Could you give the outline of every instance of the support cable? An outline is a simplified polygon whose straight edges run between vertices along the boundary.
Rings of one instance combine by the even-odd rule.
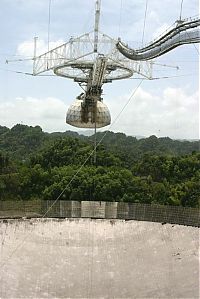
[[[97,102],[96,100],[95,109],[95,121],[94,136],[94,166],[96,166],[96,159],[97,151],[96,153],[97,141],[96,135],[97,133],[97,125],[96,127],[97,119]]]
[[[96,53],[98,50],[98,44],[99,32],[99,28],[100,14],[101,0],[96,0],[95,13],[95,17],[94,32],[94,52]]]
[[[24,72],[15,70],[0,68],[0,71],[9,72],[19,74],[31,76],[35,76],[34,75],[33,73]],[[41,74],[37,75],[37,77],[54,77],[57,75],[53,74]]]
[[[180,14],[179,20],[181,21],[182,19],[182,12],[183,0],[181,0]]]
[[[145,12],[144,19],[143,27],[142,40],[142,47],[144,42],[144,38],[146,23],[147,10],[148,4],[148,0],[146,0]]]
[[[51,17],[51,1],[53,0],[49,0],[48,16],[48,32],[47,39],[48,47],[48,51],[49,53],[49,49],[50,35],[50,31]]]
[[[154,80],[165,79],[179,77],[185,77],[192,76],[195,74],[193,73],[189,73],[191,74],[176,75],[172,76],[156,77],[152,77],[151,79],[147,78],[143,78],[143,80],[152,80],[150,81]],[[32,73],[28,73],[14,70],[0,68],[0,71],[16,73],[16,74],[20,74],[24,75],[33,76],[33,74]],[[41,74],[37,75],[37,77],[54,77],[57,75],[51,74]],[[127,80],[141,80],[141,77],[130,77],[132,78],[127,78]],[[198,52],[199,54],[198,48],[195,47],[195,48]],[[84,90],[82,86],[81,88],[85,91],[85,88]],[[193,45],[195,46],[194,43]]]
[[[8,69],[0,68],[0,71],[10,72],[20,74],[32,76],[34,75],[31,73],[19,71]]]
[[[195,44],[196,43],[192,43],[192,44],[197,52],[198,54],[199,57],[199,50]],[[190,36],[188,32],[186,30],[186,33],[190,39]]]
[[[62,191],[57,197],[47,210],[43,215],[41,218],[41,219],[45,218],[45,217],[48,213],[53,207],[56,203],[61,197],[68,188],[72,182],[77,176],[84,166],[94,153],[94,152],[98,146],[102,143],[103,140],[114,125],[120,117],[121,115],[132,99],[144,80],[145,79],[141,79],[141,80],[137,86],[133,91],[131,95],[128,99],[126,103],[124,105],[121,110],[116,117],[113,122],[97,144],[96,143],[96,147],[92,150],[88,156],[79,168],[72,177],[68,184],[66,186]],[[7,263],[10,259],[23,245],[26,240],[30,235],[29,232],[23,239],[15,248],[10,254],[7,259],[1,262],[0,265],[1,270]]]
[[[121,34],[121,26],[122,16],[122,12],[123,0],[121,0],[120,9],[119,23],[119,37]]]
[[[52,204],[45,213],[42,218],[44,218],[47,214],[52,208],[64,193],[68,188],[72,182],[76,177],[81,170],[85,165],[90,158],[94,153],[94,152],[96,149],[101,143],[113,126],[119,118],[129,103],[144,80],[145,79],[141,79],[140,83],[137,86],[134,90],[130,97],[122,108],[118,115],[116,117],[112,124],[111,124],[109,128],[105,133],[97,144],[96,146],[90,153],[86,159],[74,175],[71,179],[70,181],[60,194],[58,196]]]

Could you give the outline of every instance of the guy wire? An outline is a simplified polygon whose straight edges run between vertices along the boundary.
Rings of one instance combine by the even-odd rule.
[[[76,172],[72,177],[68,184],[66,186],[62,191],[57,197],[47,210],[43,215],[41,218],[41,219],[45,218],[45,217],[52,208],[64,193],[70,185],[75,178],[76,178],[78,174],[90,158],[94,153],[94,152],[96,149],[101,143],[108,133],[109,131],[120,117],[123,112],[127,106],[130,102],[133,97],[144,80],[145,79],[141,79],[141,80],[137,86],[133,91],[131,95],[116,117],[111,125],[110,124],[109,130],[107,130],[100,140],[96,145],[94,149],[93,149],[85,160]],[[30,235],[29,232],[24,238],[15,248],[10,254],[7,259],[1,262],[0,265],[1,268],[5,266],[6,264],[18,249],[20,249],[23,245],[25,241]]]

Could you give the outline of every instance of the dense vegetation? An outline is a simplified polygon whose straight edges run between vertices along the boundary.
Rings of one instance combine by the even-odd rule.
[[[122,133],[107,132],[103,140],[97,149],[97,158],[96,165],[93,164],[93,155],[89,156],[93,149],[93,136],[88,137],[69,131],[62,133],[44,133],[39,126],[33,127],[22,125],[17,125],[10,129],[0,126],[0,200],[56,199],[59,194],[65,189],[60,199],[73,200],[97,200],[154,203],[197,207],[200,197],[199,183],[200,179],[200,154],[198,150],[199,142],[179,141],[168,138],[158,138],[154,136],[138,140],[134,137],[128,136]],[[105,133],[97,133],[97,141],[101,140]]]

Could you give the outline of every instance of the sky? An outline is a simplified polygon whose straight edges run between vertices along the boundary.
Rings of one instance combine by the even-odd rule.
[[[71,130],[76,131],[84,131],[65,124],[66,111],[81,91],[80,87],[72,80],[59,77],[34,77],[16,73],[15,71],[32,72],[32,66],[30,61],[14,61],[33,57],[33,37],[38,36],[38,49],[41,53],[47,50],[49,6],[49,0],[0,0],[1,43],[0,50],[0,125],[10,127],[18,123],[35,126],[40,125],[44,131],[50,132]],[[158,65],[154,65],[153,76],[158,77],[170,77],[152,81],[144,80],[139,88],[119,117],[118,116],[140,81],[129,79],[114,82],[103,86],[104,93],[103,98],[111,113],[112,124],[102,129],[117,132],[123,132],[128,135],[145,136],[155,135],[159,137],[167,136],[174,139],[199,139],[199,99],[198,92],[199,80],[198,67],[199,53],[198,44],[178,47],[172,51],[155,60]],[[120,38],[134,48],[141,47],[144,23],[146,0],[101,0],[100,30],[114,38]],[[95,0],[51,0],[50,48],[68,41],[71,36],[75,37],[92,30],[94,23],[94,14]],[[144,45],[157,37],[179,19],[180,15],[181,0],[168,0],[162,1],[162,6],[160,0],[148,0],[144,38]],[[198,0],[184,0],[182,8],[182,18],[195,17],[199,14]],[[159,64],[169,65],[169,67],[160,66]]]

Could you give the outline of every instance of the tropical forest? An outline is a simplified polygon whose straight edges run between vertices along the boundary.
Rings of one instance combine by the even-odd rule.
[[[88,136],[71,131],[48,133],[44,132],[41,127],[18,124],[10,129],[0,125],[0,201],[54,200],[62,193],[59,200],[73,200],[82,201],[86,200],[101,201],[111,201],[156,204],[190,207],[198,207],[200,196],[200,158],[199,141],[173,140],[168,137],[158,138],[154,135],[147,138],[138,138],[131,136],[127,136],[123,133],[116,133],[108,131],[96,133],[96,158],[94,162],[94,135]]]

